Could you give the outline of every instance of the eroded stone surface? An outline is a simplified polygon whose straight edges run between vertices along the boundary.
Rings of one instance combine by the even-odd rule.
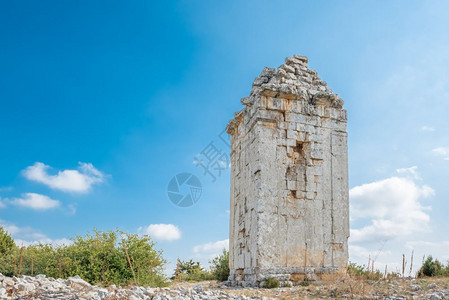
[[[264,278],[273,277],[284,283],[293,283],[308,279],[315,279],[319,274],[345,269],[348,258],[349,219],[346,112],[343,108],[343,102],[318,76],[316,71],[307,68],[308,59],[304,56],[295,55],[286,59],[285,63],[276,69],[266,67],[254,81],[251,94],[240,101],[245,107],[229,122],[227,130],[231,137],[231,195],[230,250],[231,284],[255,286],[263,284]]]

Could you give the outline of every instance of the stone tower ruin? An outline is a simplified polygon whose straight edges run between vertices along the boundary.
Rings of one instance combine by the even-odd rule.
[[[287,58],[278,69],[264,68],[260,76],[255,79],[250,95],[240,100],[245,107],[234,115],[227,128],[231,138],[230,273],[229,282],[234,285],[260,286],[268,276],[285,283],[294,284],[304,280],[312,280],[324,273],[345,270],[348,259],[349,216],[346,112],[343,108],[343,102],[318,76],[316,71],[307,68],[308,59],[304,56],[295,55]]]

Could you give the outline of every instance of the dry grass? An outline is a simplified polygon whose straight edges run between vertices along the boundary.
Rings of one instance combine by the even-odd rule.
[[[429,278],[423,279],[401,278],[395,278],[374,280],[370,280],[363,277],[355,277],[342,273],[334,273],[332,274],[321,275],[321,282],[313,282],[308,286],[302,286],[286,287],[273,289],[251,288],[240,289],[230,288],[224,288],[223,291],[236,295],[243,295],[247,297],[265,297],[279,299],[302,299],[306,298],[311,299],[323,298],[344,299],[363,299],[382,298],[394,295],[400,295],[409,298],[431,293],[435,291],[428,286],[433,283],[437,284],[439,290],[449,289],[449,278]],[[415,291],[410,288],[411,285],[419,285],[423,291]],[[210,282],[206,285],[211,288],[216,288],[216,283]]]

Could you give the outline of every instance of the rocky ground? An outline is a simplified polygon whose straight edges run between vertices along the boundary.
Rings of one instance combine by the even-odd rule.
[[[90,299],[94,300],[101,299],[107,300],[124,299],[134,300],[141,299],[166,300],[171,299],[175,300],[182,299],[319,299],[337,298],[344,299],[348,298],[363,299],[449,299],[449,279],[401,279],[370,281],[349,278],[335,280],[327,282],[320,282],[306,286],[287,287],[272,289],[250,288],[231,288],[215,282],[189,283],[175,283],[169,288],[157,288],[135,287],[123,288],[114,286],[106,287],[92,286],[77,276],[66,279],[68,280],[48,278],[43,275],[38,275],[34,277],[25,276],[9,278],[0,274],[0,299]]]

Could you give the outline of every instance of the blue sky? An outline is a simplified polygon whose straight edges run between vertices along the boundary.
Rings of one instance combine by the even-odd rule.
[[[253,80],[265,66],[278,67],[291,54],[308,55],[310,65],[345,102],[348,114],[350,186],[351,190],[351,260],[364,263],[374,255],[381,270],[387,262],[393,269],[401,263],[402,252],[408,255],[414,248],[416,257],[431,253],[443,260],[449,259],[444,251],[449,245],[447,230],[449,155],[449,4],[444,1],[218,1],[10,1],[0,3],[0,169],[0,222],[20,242],[47,241],[56,243],[95,228],[150,233],[164,252],[171,269],[176,258],[193,258],[205,263],[227,243],[229,222],[229,170],[224,170],[215,182],[192,162],[211,141],[225,154],[230,150],[218,137],[235,112],[241,109],[240,99],[249,94]],[[200,200],[192,207],[180,208],[172,204],[167,197],[167,184],[173,176],[183,172],[193,173],[200,179],[203,188]]]

